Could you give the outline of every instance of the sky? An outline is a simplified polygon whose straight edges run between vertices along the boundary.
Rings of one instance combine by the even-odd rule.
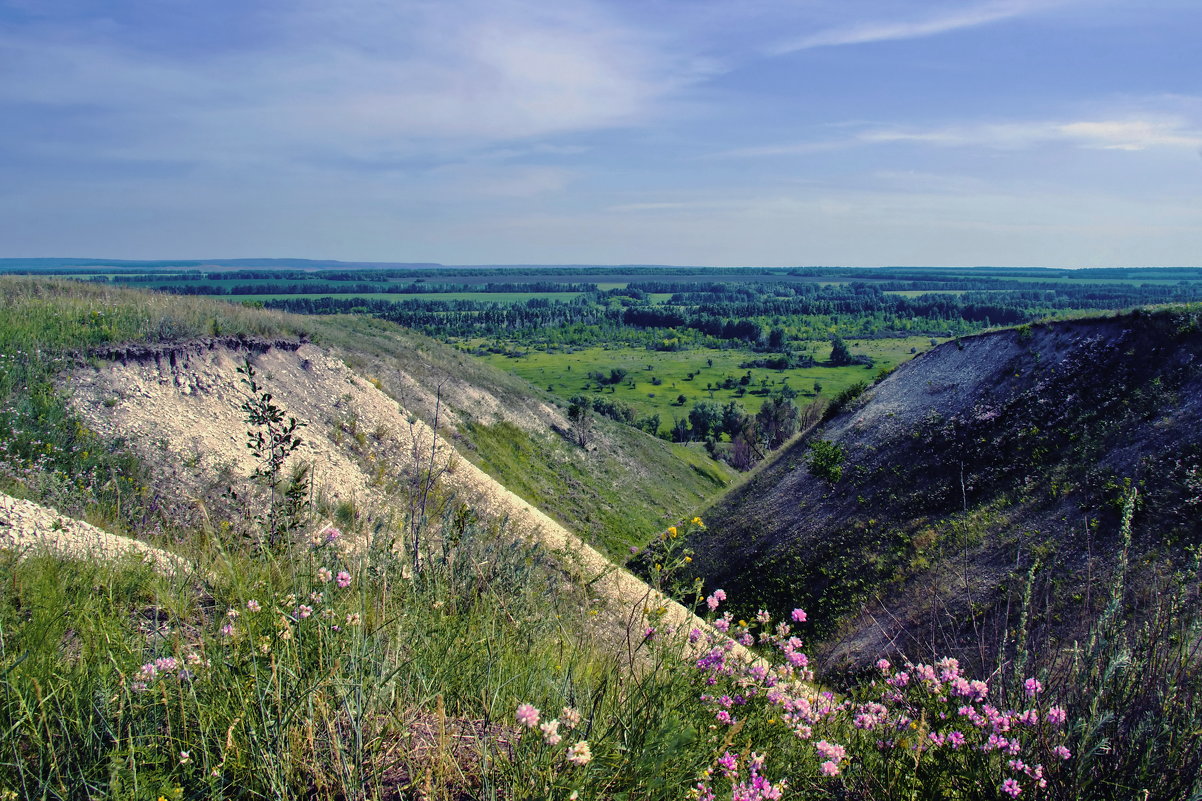
[[[1140,266],[1202,264],[1202,4],[1190,0],[205,0],[0,0],[0,257],[68,256],[140,259],[278,257],[457,264],[536,264]]]

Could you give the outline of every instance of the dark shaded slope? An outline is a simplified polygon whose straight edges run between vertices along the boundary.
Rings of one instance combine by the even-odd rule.
[[[936,651],[985,660],[1013,627],[1029,573],[1034,614],[1029,622],[1042,643],[1079,635],[1106,595],[1104,584],[1115,549],[1118,504],[1128,484],[1140,488],[1134,561],[1144,573],[1143,587],[1202,537],[1202,315],[1196,308],[1045,325],[995,332],[950,343],[899,367],[895,372],[708,512],[709,533],[697,544],[699,572],[746,605],[784,610],[797,601],[807,605],[826,638],[826,657],[858,666],[897,648],[919,657]],[[815,477],[807,467],[810,441],[827,440],[843,450],[842,476],[834,482]]]

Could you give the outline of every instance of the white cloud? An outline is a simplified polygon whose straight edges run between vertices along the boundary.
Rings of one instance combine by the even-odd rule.
[[[1202,146],[1202,130],[1180,117],[1151,117],[1145,118],[1081,120],[1077,121],[1041,121],[969,125],[924,130],[892,128],[865,131],[854,137],[857,141],[867,143],[913,142],[956,147],[981,147],[997,149],[1025,149],[1039,144],[1060,143],[1091,149],[1138,151],[1162,148],[1181,148],[1196,149]]]
[[[978,122],[929,128],[869,125],[846,126],[858,129],[834,138],[823,138],[807,141],[737,148],[713,154],[709,158],[754,158],[807,155],[867,145],[910,143],[940,147],[973,148],[1008,151],[1025,150],[1041,146],[1058,145],[1092,150],[1141,151],[1166,150],[1199,150],[1202,146],[1202,122],[1194,120],[1199,115],[1156,111],[1143,111],[1073,120],[1036,120],[1005,122]],[[1171,98],[1171,107],[1190,109],[1197,105],[1193,98]]]
[[[1058,4],[1054,0],[995,0],[984,4],[967,7],[953,7],[921,19],[900,21],[888,20],[859,21],[826,29],[775,45],[769,51],[777,55],[818,47],[861,44],[926,37],[963,29],[976,27],[1016,17]]]
[[[588,0],[566,0],[549,9],[536,2],[467,0],[449,3],[356,1],[333,4],[313,1],[282,5],[271,38],[184,59],[164,48],[149,49],[80,27],[0,31],[0,102],[31,104],[45,113],[87,111],[91,146],[112,157],[171,158],[241,162],[303,157],[314,151],[333,151],[358,157],[390,156],[418,149],[476,146],[640,123],[659,113],[668,93],[697,77],[684,59],[676,59],[663,44],[625,27]]]

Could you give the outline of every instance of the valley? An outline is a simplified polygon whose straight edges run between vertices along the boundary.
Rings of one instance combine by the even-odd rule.
[[[629,271],[601,267],[456,274],[461,283],[492,282],[523,298],[380,301],[381,294],[175,293],[126,287],[193,275],[185,265],[81,267],[77,278],[1,275],[0,444],[0,635],[0,790],[70,799],[89,792],[223,797],[249,787],[259,797],[676,798],[682,786],[735,787],[711,772],[718,756],[820,798],[996,798],[1002,785],[1053,798],[1189,797],[1202,764],[1197,554],[1202,542],[1202,314],[1196,302],[1127,309],[1149,297],[1192,298],[1202,287],[1188,271],[1161,277],[915,270],[838,283],[829,272]],[[1016,768],[988,739],[1009,730],[1026,768]],[[919,762],[904,734],[915,723],[926,733]],[[52,713],[34,699],[47,686],[62,699]],[[220,281],[307,281],[297,273]],[[57,742],[71,742],[71,760],[52,759]],[[954,730],[971,748],[946,745]]]

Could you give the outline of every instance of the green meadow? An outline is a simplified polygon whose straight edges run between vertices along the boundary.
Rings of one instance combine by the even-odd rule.
[[[902,338],[847,340],[852,353],[870,356],[875,364],[834,367],[825,364],[830,354],[830,345],[822,342],[808,344],[807,350],[818,362],[818,366],[786,369],[740,366],[753,360],[772,358],[775,354],[754,352],[748,349],[724,349],[700,348],[671,352],[619,346],[602,346],[556,350],[514,350],[509,355],[489,353],[480,358],[565,398],[578,394],[603,394],[633,405],[640,415],[659,413],[663,425],[668,425],[674,417],[684,417],[695,402],[710,399],[724,403],[735,399],[754,414],[766,400],[780,392],[786,384],[799,393],[798,401],[802,404],[815,397],[815,383],[821,386],[820,396],[830,399],[852,384],[868,380],[931,347],[930,337],[908,337]],[[614,369],[626,370],[626,378],[614,384],[600,383],[589,374],[610,375]],[[735,380],[734,388],[722,387],[728,378]],[[470,345],[487,345],[482,339]],[[747,384],[738,383],[749,373]]]

